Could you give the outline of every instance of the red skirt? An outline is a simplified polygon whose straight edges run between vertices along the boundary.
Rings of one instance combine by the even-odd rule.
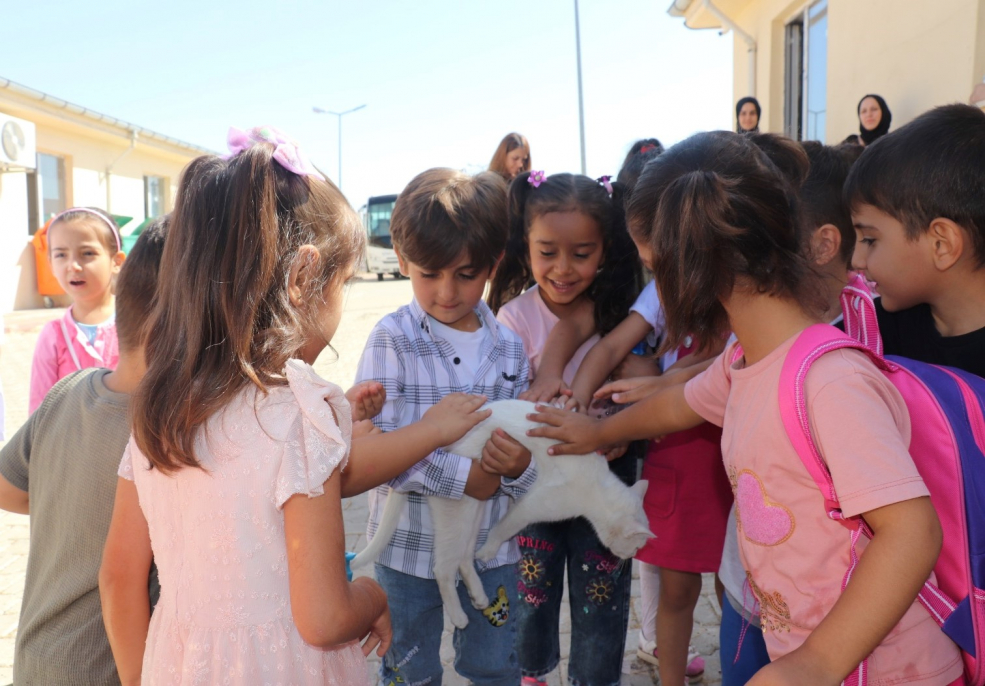
[[[717,573],[720,566],[729,511],[733,501],[733,496],[723,463],[721,451],[721,429],[707,422],[696,428],[666,436],[659,442],[650,442],[641,475],[649,482],[644,501],[644,509],[648,517],[650,529],[656,535],[636,554],[636,559],[654,565],[680,571],[700,573]]]

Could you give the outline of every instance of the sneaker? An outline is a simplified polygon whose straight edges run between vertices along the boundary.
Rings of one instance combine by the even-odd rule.
[[[521,682],[521,686],[548,686],[547,682],[539,679],[535,677],[523,676]]]
[[[705,661],[693,647],[689,645],[688,654],[688,662],[685,672],[687,680],[691,683],[699,681],[703,678],[705,667]],[[659,667],[658,652],[655,641],[646,641],[641,632],[639,636],[637,655],[638,658],[656,667]]]

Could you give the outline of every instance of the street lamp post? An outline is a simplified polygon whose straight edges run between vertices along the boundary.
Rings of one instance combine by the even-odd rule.
[[[580,30],[578,0],[574,0],[575,20],[576,46],[577,75],[578,91],[579,123],[581,160],[581,171],[582,175],[586,175],[586,160],[583,99],[580,42]]]
[[[342,118],[343,116],[365,108],[365,104],[359,106],[343,112],[338,112],[327,110],[317,107],[313,107],[313,112],[317,114],[330,114],[338,117],[338,184],[340,191],[342,188]]]

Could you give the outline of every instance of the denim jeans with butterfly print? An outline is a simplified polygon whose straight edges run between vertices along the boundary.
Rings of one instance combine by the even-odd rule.
[[[560,661],[559,624],[566,570],[567,575],[571,623],[571,642],[568,672],[569,683],[578,686],[615,686],[620,684],[630,608],[632,561],[616,558],[599,540],[589,522],[584,517],[560,522],[534,524],[521,531],[517,538],[521,552],[514,601],[514,613],[518,620],[517,651],[523,676],[541,677],[553,671]],[[630,453],[610,463],[610,469],[628,485],[635,481],[638,452],[631,447]]]

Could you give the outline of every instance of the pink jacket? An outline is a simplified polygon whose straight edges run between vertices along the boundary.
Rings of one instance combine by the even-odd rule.
[[[94,345],[90,345],[86,336],[77,326],[71,314],[72,310],[68,308],[62,318],[48,322],[39,334],[32,365],[29,401],[29,412],[33,413],[42,402],[48,391],[61,379],[78,370],[91,367],[103,367],[114,369],[118,363],[119,353],[115,320],[99,327]]]

